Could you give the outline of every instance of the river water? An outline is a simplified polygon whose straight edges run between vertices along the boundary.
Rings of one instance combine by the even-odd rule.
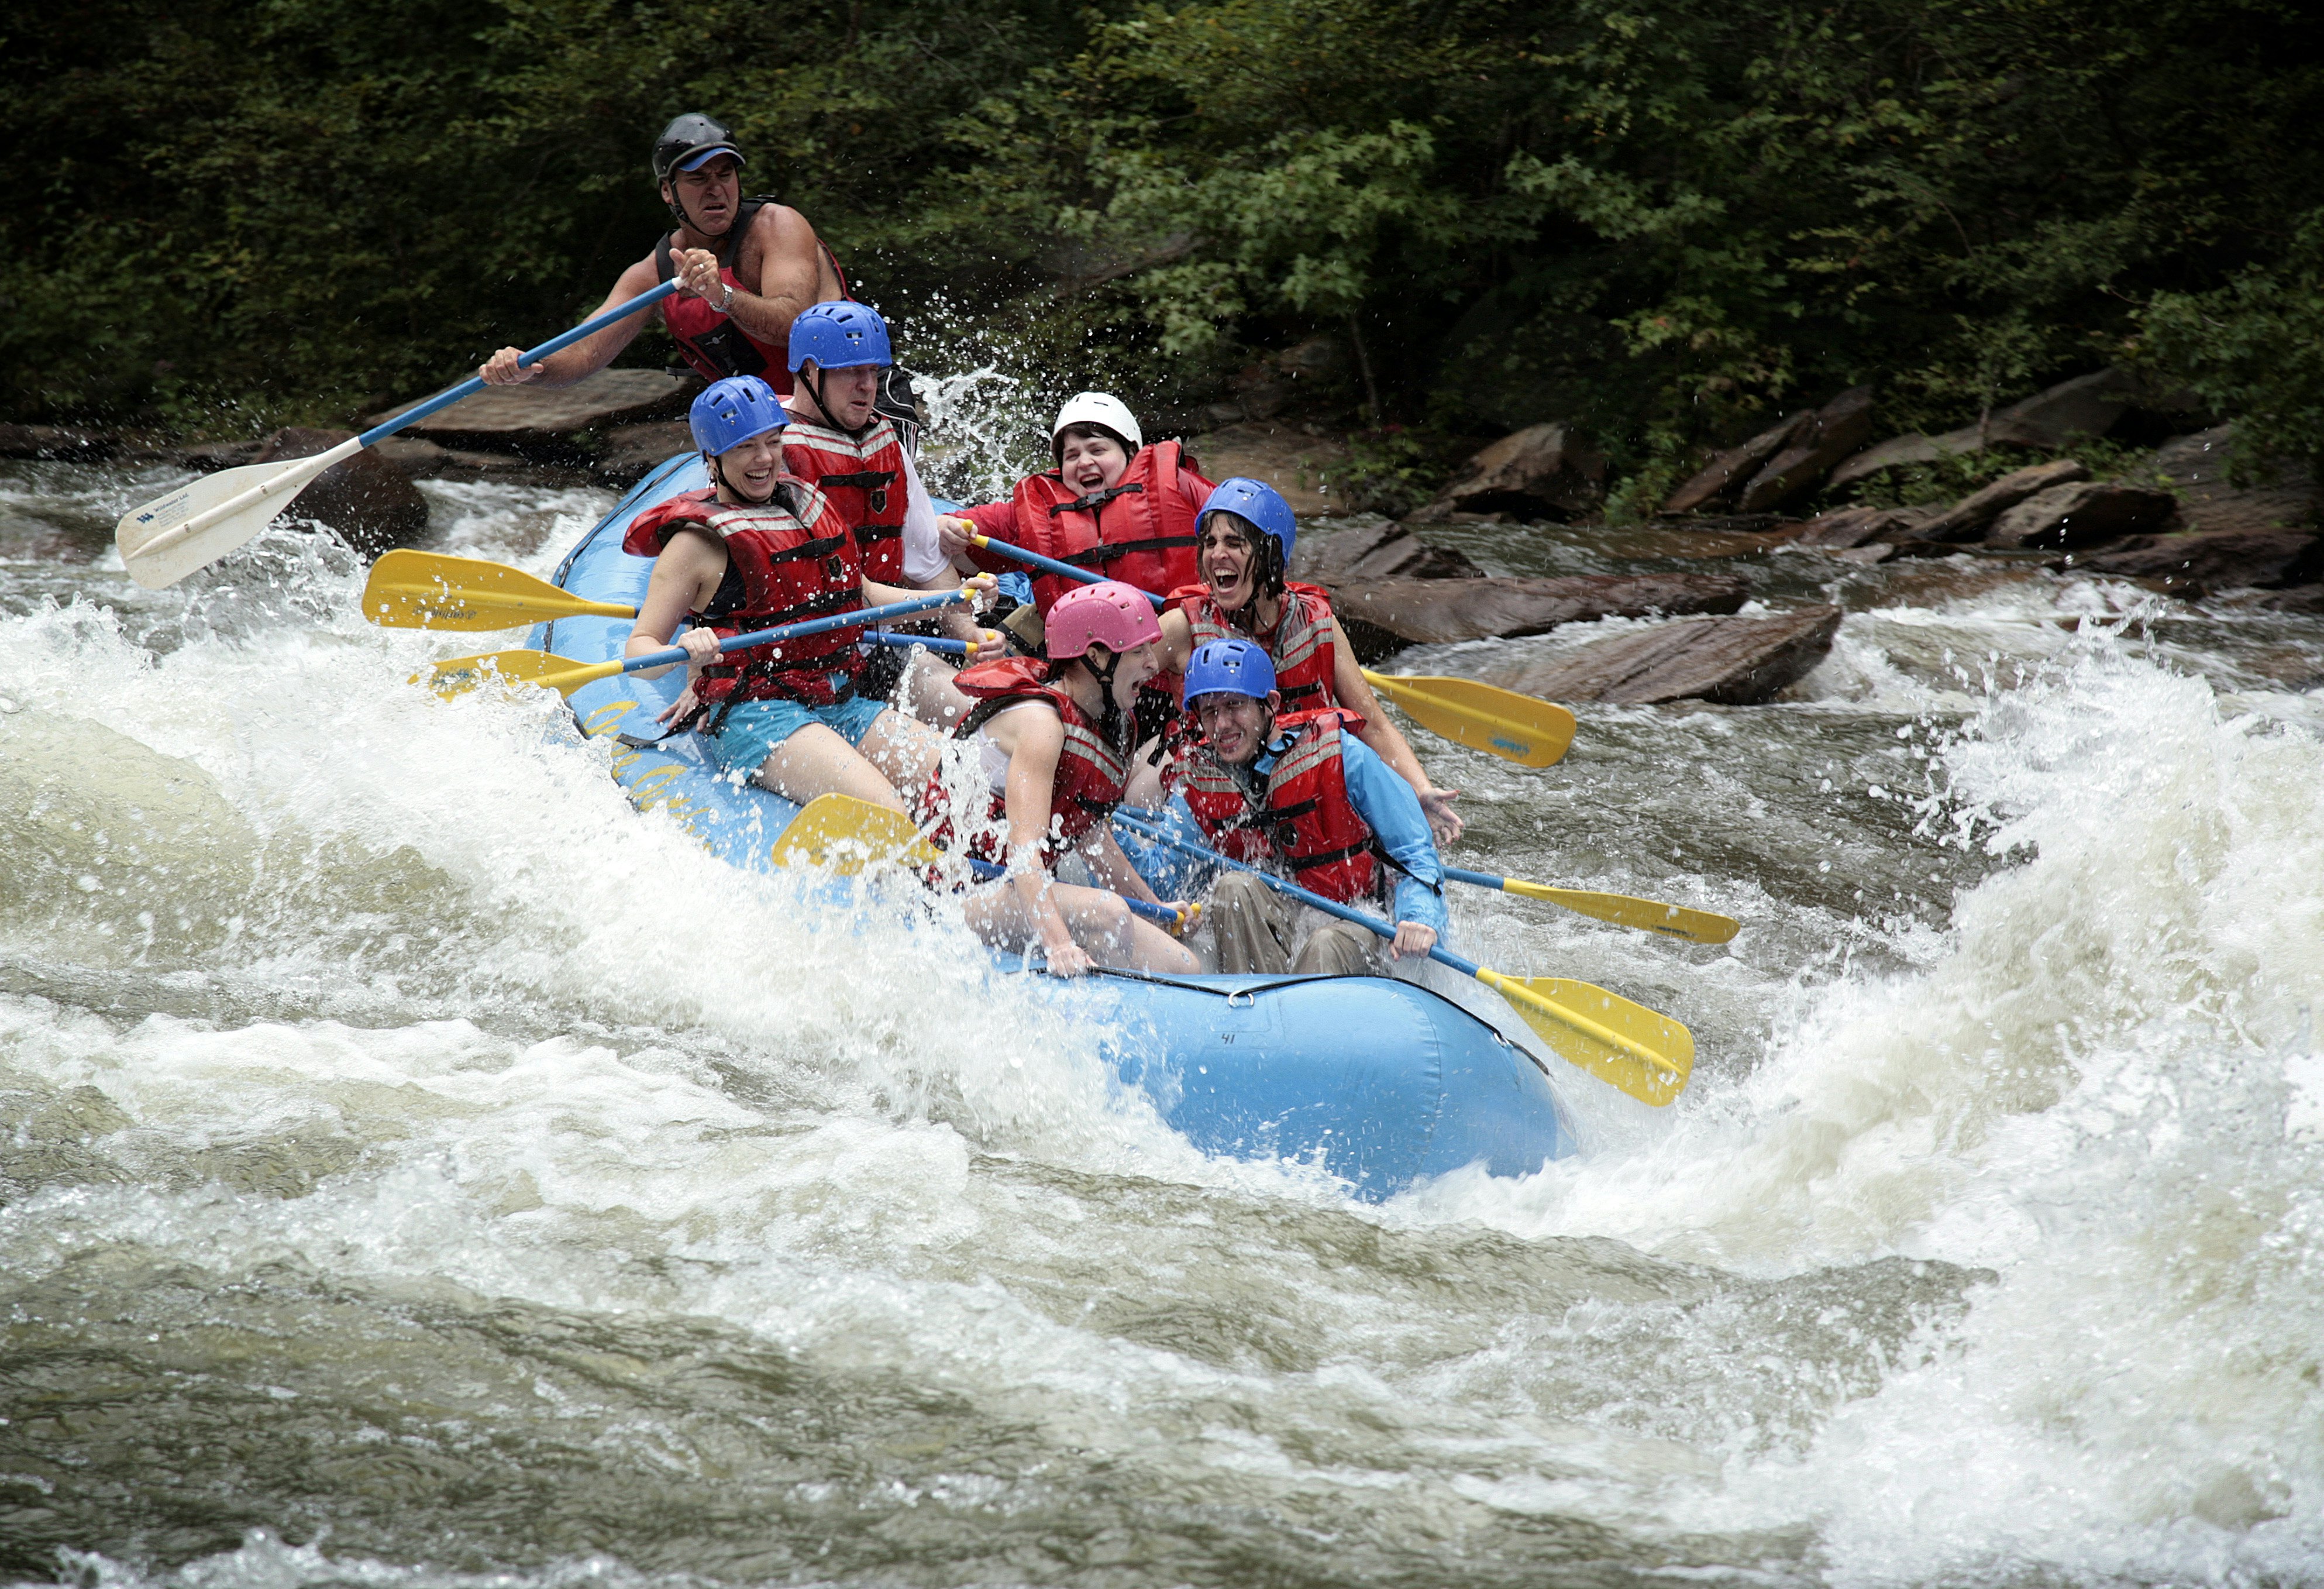
[[[441,702],[403,682],[419,662],[475,646],[360,623],[354,559],[289,528],[165,593],[132,586],[108,548],[112,519],[173,478],[130,468],[14,464],[0,484],[0,1582],[191,1588],[803,1583],[1074,1585],[2324,1584],[2324,622],[2201,612],[2118,587],[1956,562],[1867,569],[1803,553],[1702,565],[1687,538],[1480,527],[1448,533],[1498,571],[1733,566],[1773,605],[1835,598],[1849,611],[1832,657],[1779,705],[1585,711],[1572,754],[1533,773],[1415,735],[1439,781],[1466,790],[1473,867],[1707,906],[1746,924],[1728,947],[1674,946],[1491,894],[1457,901],[1457,935],[1487,965],[1593,980],[1686,1021],[1701,1046],[1692,1089],[1661,1113],[1562,1073],[1588,1150],[1520,1181],[1462,1175],[1366,1207],[1297,1166],[1207,1161],[1108,1087],[1091,1031],[1016,1006],[959,935],[822,932],[779,881],[737,876],[626,804],[551,697]],[[438,545],[544,569],[611,499],[590,489],[430,484]],[[1403,655],[1402,670],[1459,669],[1480,647]]]

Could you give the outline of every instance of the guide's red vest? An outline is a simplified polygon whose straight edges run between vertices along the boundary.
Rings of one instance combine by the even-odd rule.
[[[902,534],[908,491],[901,437],[891,419],[877,415],[858,439],[842,430],[804,420],[795,415],[782,431],[784,470],[817,486],[853,532],[864,575],[874,581],[900,585],[904,566]]]
[[[710,489],[682,494],[638,514],[623,539],[624,550],[638,556],[656,557],[681,525],[699,524],[718,536],[729,555],[728,571],[708,610],[692,615],[722,637],[862,608],[862,576],[852,534],[824,496],[807,483],[784,476],[770,503],[755,506],[720,504]],[[778,697],[821,707],[844,698],[861,661],[854,631],[844,629],[727,653],[696,675],[696,697],[715,704]]]
[[[683,357],[706,382],[744,374],[761,376],[781,396],[793,390],[786,350],[760,341],[704,300],[680,293],[661,300],[660,313]],[[741,241],[747,235],[761,208],[775,200],[761,196],[741,200],[733,223],[716,242],[722,278],[729,291],[754,291],[740,281],[733,267]],[[654,253],[659,281],[668,282],[675,275],[674,231],[660,237]],[[839,283],[841,297],[853,299],[845,276],[828,246],[817,241]]]
[[[1050,829],[1040,857],[1045,867],[1053,869],[1059,855],[1108,819],[1121,799],[1129,772],[1128,756],[1107,742],[1069,694],[1047,678],[1047,665],[1031,658],[1008,658],[968,666],[954,675],[953,683],[979,702],[955,732],[960,738],[971,737],[1000,711],[1016,700],[1041,700],[1055,708],[1065,727],[1065,737],[1052,788]],[[970,851],[990,860],[1002,860],[1008,828],[1005,796],[993,794],[987,816],[988,834],[976,836]],[[944,811],[949,800],[939,773],[929,784],[923,799],[927,810]],[[932,841],[945,845],[953,828],[947,814],[930,831]]]
[[[1362,722],[1358,713],[1334,708],[1278,716],[1274,726],[1278,741],[1286,732],[1295,738],[1268,774],[1264,807],[1255,807],[1235,778],[1203,744],[1192,745],[1174,771],[1176,785],[1213,849],[1256,865],[1280,860],[1298,885],[1342,904],[1376,896],[1384,882],[1375,836],[1347,797],[1341,736]]]
[[[1183,456],[1176,441],[1161,441],[1140,448],[1116,485],[1083,496],[1073,491],[1054,470],[1020,480],[1013,497],[1017,529],[1027,549],[1149,592],[1164,592],[1195,579],[1196,508],[1177,487]],[[1034,574],[1035,604],[1042,615],[1077,583],[1057,575]]]
[[[1254,639],[1266,646],[1271,659],[1286,713],[1311,711],[1338,705],[1334,682],[1337,651],[1333,636],[1333,611],[1327,592],[1310,585],[1287,581],[1282,599],[1282,613],[1271,633],[1248,636],[1231,624],[1204,584],[1171,589],[1168,597],[1190,623],[1193,649],[1213,640],[1240,637]]]

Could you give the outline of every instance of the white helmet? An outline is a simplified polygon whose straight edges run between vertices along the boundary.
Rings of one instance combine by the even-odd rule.
[[[1094,424],[1118,435],[1134,450],[1144,443],[1137,419],[1120,400],[1105,393],[1084,392],[1068,400],[1060,409],[1052,426],[1053,448],[1058,434],[1073,424]]]

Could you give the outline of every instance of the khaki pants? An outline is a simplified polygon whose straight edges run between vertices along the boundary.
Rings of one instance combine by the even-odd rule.
[[[1211,890],[1202,918],[1211,929],[1219,973],[1231,975],[1374,975],[1379,970],[1385,941],[1368,930],[1297,904],[1246,873],[1231,873],[1221,877]],[[1295,959],[1291,947],[1304,923],[1313,924]]]

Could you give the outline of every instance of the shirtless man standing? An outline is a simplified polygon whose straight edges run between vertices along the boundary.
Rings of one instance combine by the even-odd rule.
[[[792,388],[786,354],[792,319],[813,304],[848,298],[847,284],[835,259],[802,214],[770,200],[742,199],[740,171],[744,160],[724,125],[706,115],[691,112],[670,122],[655,145],[651,165],[663,199],[679,225],[650,254],[622,273],[602,308],[612,308],[676,275],[680,290],[659,307],[684,358],[706,380],[755,374],[787,396]],[[642,320],[633,315],[530,366],[520,368],[518,347],[503,347],[478,368],[479,376],[489,384],[534,383],[549,387],[568,386],[610,364],[637,334]]]

